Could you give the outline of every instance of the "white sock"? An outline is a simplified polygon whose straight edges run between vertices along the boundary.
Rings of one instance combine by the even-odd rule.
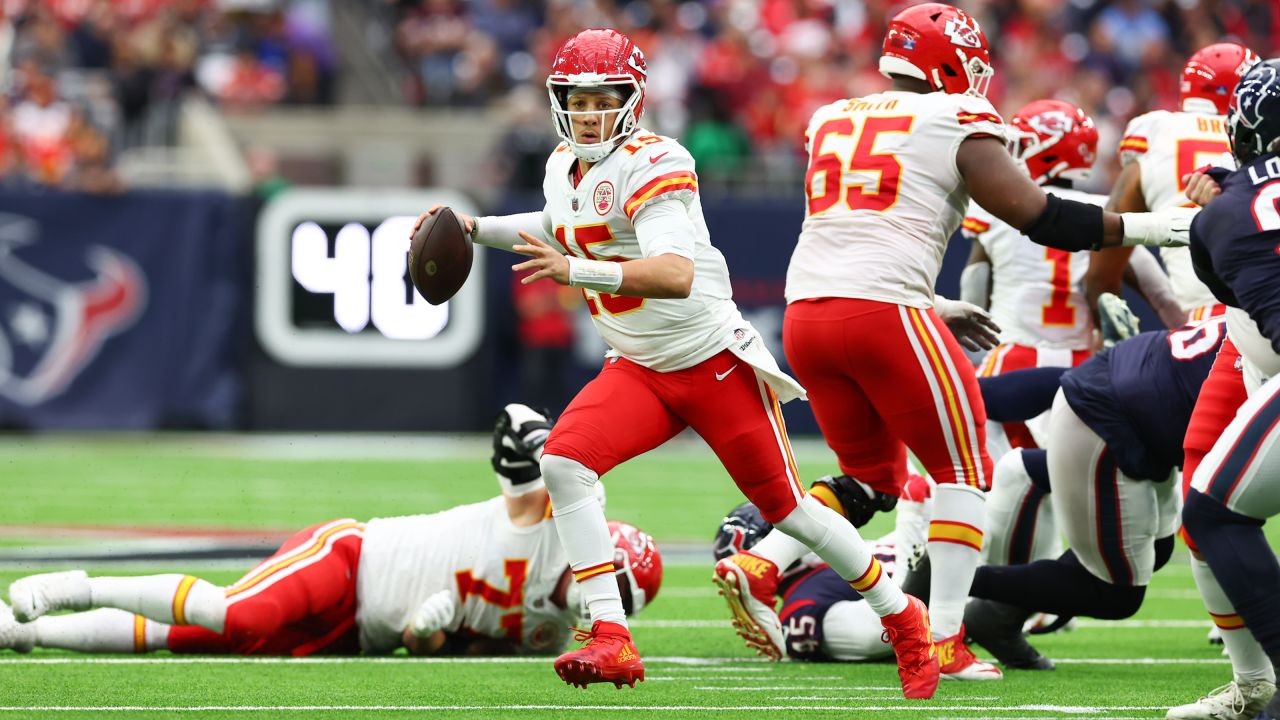
[[[81,652],[114,653],[147,652],[166,648],[170,627],[122,610],[108,608],[73,614],[41,617],[34,621],[36,645],[43,648],[63,649]]]
[[[810,552],[809,548],[798,540],[783,532],[770,532],[747,551],[752,554],[769,560],[776,564],[780,572],[785,570],[792,564]]]
[[[1260,680],[1275,682],[1276,677],[1274,666],[1260,645],[1238,615],[1205,561],[1192,556],[1191,561],[1192,574],[1206,609],[1218,628],[1231,661],[1236,682],[1251,683]]]
[[[554,455],[543,455],[541,459],[542,474],[551,498],[556,529],[580,588],[593,623],[599,621],[612,622],[626,626],[626,618],[613,567],[613,546],[604,512],[594,490],[599,476],[577,461]]]
[[[871,554],[870,548],[846,518],[823,505],[810,495],[806,495],[788,516],[776,524],[776,528],[800,541],[817,554],[862,595],[872,609],[881,617],[900,612],[907,607],[906,595],[884,572],[880,564]]]
[[[963,619],[964,608],[975,571],[980,561],[984,527],[985,497],[983,492],[970,486],[953,483],[941,483],[935,490],[934,517],[930,525],[928,548],[931,568],[931,586],[929,612],[934,640],[942,640],[958,633]]]
[[[223,631],[226,614],[226,598],[224,590],[194,576],[173,574],[132,577],[98,577],[89,579],[93,607],[116,608],[140,615],[160,623],[182,625],[196,625],[218,633]]]

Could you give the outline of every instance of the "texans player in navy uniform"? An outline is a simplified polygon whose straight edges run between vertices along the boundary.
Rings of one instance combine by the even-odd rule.
[[[975,576],[965,622],[971,637],[1009,667],[1046,670],[1053,666],[1022,638],[1023,622],[1034,612],[1112,619],[1128,618],[1140,608],[1150,576],[1168,561],[1174,546],[1179,492],[1173,477],[1183,462],[1182,439],[1203,382],[1226,335],[1225,318],[1217,317],[1174,330],[1143,333],[1115,345],[1061,376],[1053,407],[1048,450],[1016,450],[1000,462],[1016,464],[1053,504],[1071,549],[1058,558],[1015,565],[987,565]],[[1045,368],[983,380],[984,397],[997,415],[1002,415],[1000,397],[1026,397],[1029,388],[1045,384]],[[1035,507],[1023,511],[1034,519]]]
[[[1226,129],[1239,170],[1229,173],[1195,174],[1188,184],[1188,197],[1205,206],[1192,224],[1191,249],[1197,275],[1228,308],[1229,337],[1240,351],[1248,398],[1195,472],[1183,511],[1184,527],[1231,607],[1226,611],[1249,631],[1273,667],[1280,659],[1280,566],[1263,533],[1265,519],[1280,513],[1280,445],[1277,441],[1277,420],[1280,416],[1280,247],[1280,73],[1280,58],[1257,63],[1237,85],[1229,107]],[[1192,704],[1171,709],[1169,718],[1251,718],[1275,693],[1274,678],[1241,677],[1238,654],[1249,649],[1227,644],[1235,673],[1233,681]]]
[[[1225,318],[1217,317],[1174,330],[1145,333],[1118,343],[1076,368],[1035,368],[978,380],[992,418],[1013,422],[1029,419],[1054,406],[1049,449],[1016,450],[1004,461],[1020,463],[1043,499],[1054,497],[1072,548],[1060,557],[1016,565],[987,565],[977,569],[964,622],[970,636],[1009,668],[1052,669],[1053,663],[1038,653],[1022,636],[1024,622],[1034,611],[1055,614],[1064,620],[1077,616],[1119,620],[1133,615],[1143,603],[1147,581],[1172,555],[1178,505],[1174,470],[1182,464],[1182,439],[1198,394],[1226,334]],[[785,572],[779,590],[787,655],[801,660],[865,660],[888,655],[889,649],[867,639],[879,627],[872,615],[860,617],[857,592],[820,566],[799,564]],[[894,534],[874,544],[893,577],[916,596],[927,596],[927,580],[900,518]],[[718,558],[749,547],[770,529],[749,506],[740,506],[722,521],[716,548]],[[898,504],[899,513],[922,499],[904,497]],[[1062,461],[1055,453],[1077,460],[1074,468]],[[1038,508],[1029,506],[1022,513],[1034,518]],[[1014,541],[1029,545],[1031,537]]]

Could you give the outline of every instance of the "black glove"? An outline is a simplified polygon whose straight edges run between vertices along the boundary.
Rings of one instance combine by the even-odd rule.
[[[539,411],[522,404],[508,404],[496,419],[493,437],[493,452],[491,463],[495,472],[516,486],[538,480],[541,476],[538,454],[547,438],[552,424],[546,411]]]

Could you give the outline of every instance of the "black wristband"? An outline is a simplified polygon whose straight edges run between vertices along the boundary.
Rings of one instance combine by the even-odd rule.
[[[1033,223],[1022,232],[1034,242],[1049,247],[1071,251],[1101,249],[1103,234],[1103,211],[1101,207],[1091,204],[1060,198],[1051,193],[1047,195],[1046,207]]]

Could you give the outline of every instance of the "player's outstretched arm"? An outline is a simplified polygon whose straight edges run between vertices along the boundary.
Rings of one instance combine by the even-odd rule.
[[[460,212],[456,213],[466,232],[476,244],[512,251],[514,246],[523,243],[520,233],[524,232],[541,237],[545,240],[550,238],[549,222],[544,211],[502,216],[489,216],[478,218]],[[415,223],[411,236],[415,235],[423,222],[442,208],[441,204],[435,204],[420,216]]]
[[[966,182],[972,198],[985,209],[1019,230],[1038,244],[1070,251],[1139,245],[1184,246],[1189,242],[1190,215],[1186,209],[1177,208],[1158,213],[1110,213],[1090,204],[1047,195],[1016,167],[1001,142],[989,136],[973,136],[961,143],[956,158],[957,168]]]

